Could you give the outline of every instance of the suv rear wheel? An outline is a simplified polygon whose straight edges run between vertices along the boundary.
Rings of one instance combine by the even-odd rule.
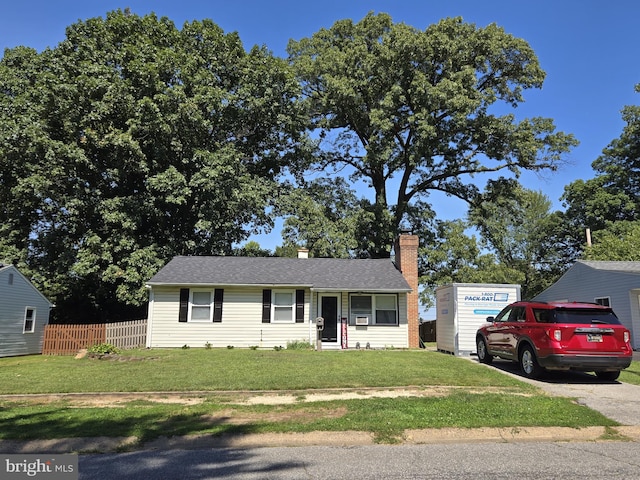
[[[481,363],[487,364],[491,364],[493,359],[492,355],[489,354],[487,348],[485,341],[482,337],[478,337],[477,342],[477,352],[478,358]]]
[[[519,361],[522,371],[526,377],[534,379],[540,377],[544,370],[538,363],[537,359],[532,347],[526,344],[520,351]]]
[[[595,371],[596,375],[599,379],[607,381],[612,381],[617,380],[620,374],[620,371]]]

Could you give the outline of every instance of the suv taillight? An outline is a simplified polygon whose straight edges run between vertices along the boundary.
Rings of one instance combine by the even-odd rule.
[[[548,333],[549,337],[556,341],[560,342],[562,338],[562,333],[560,329],[555,329],[548,331]]]
[[[628,331],[624,331],[623,338],[624,338],[624,342],[627,343],[630,341],[630,332]]]

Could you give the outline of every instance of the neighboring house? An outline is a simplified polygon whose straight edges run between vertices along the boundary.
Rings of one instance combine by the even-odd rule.
[[[214,256],[175,257],[147,282],[150,292],[147,338],[147,347],[202,347],[208,344],[214,347],[253,347],[270,348],[301,340],[316,344],[316,318],[324,318],[324,328],[321,332],[322,348],[379,348],[384,347],[417,348],[419,339],[417,254],[418,237],[403,233],[395,245],[395,264],[389,259],[350,259],[308,258],[305,251],[297,258]]]
[[[34,354],[41,354],[45,327],[48,323],[50,310],[53,305],[33,286],[31,282],[12,265],[6,265],[0,264],[0,357]]]
[[[640,348],[640,262],[614,261],[577,261],[560,279],[533,299],[541,301],[581,301],[597,303],[612,307],[622,323],[631,331],[631,342],[634,349]]]

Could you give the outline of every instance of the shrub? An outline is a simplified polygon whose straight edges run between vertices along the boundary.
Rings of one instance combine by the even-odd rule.
[[[288,341],[287,344],[286,348],[289,350],[309,350],[314,348],[312,344],[305,340],[294,340],[292,341]]]
[[[87,353],[92,354],[102,355],[115,354],[120,354],[121,350],[113,345],[106,343],[98,344],[92,346],[87,349]]]

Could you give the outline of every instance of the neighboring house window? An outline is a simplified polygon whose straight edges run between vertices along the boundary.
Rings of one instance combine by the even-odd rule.
[[[277,290],[263,289],[262,306],[262,323],[300,323],[304,322],[304,290]]]
[[[611,304],[610,297],[598,297],[600,298],[595,298],[595,303],[601,305],[609,307],[611,307]]]
[[[36,308],[30,307],[26,307],[25,312],[24,324],[23,333],[33,333],[35,329]]]
[[[9,273],[8,278],[8,283],[9,285],[13,285],[14,281],[14,275],[13,273]]]
[[[350,317],[352,326],[360,323],[365,316],[368,320],[368,325],[398,325],[397,295],[386,294],[370,295],[350,295]],[[356,317],[361,318],[357,324]]]
[[[179,313],[179,322],[221,322],[222,318],[223,289],[205,290],[202,289],[192,290],[184,288],[180,290]]]

